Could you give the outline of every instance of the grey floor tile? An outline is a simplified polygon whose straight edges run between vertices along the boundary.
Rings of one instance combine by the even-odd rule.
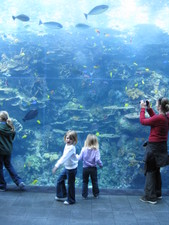
[[[156,218],[159,223],[162,224],[168,225],[169,223],[169,211],[167,212],[156,212],[155,215]]]
[[[139,219],[150,221],[148,220],[152,221],[156,221],[157,219],[153,212],[150,210],[151,211],[147,211],[144,209],[145,210],[141,209],[139,210],[137,209],[133,211],[134,214],[136,219],[139,220],[141,220]]]
[[[169,196],[163,196],[163,200],[165,200],[165,201],[169,206]]]
[[[98,212],[94,211],[93,213],[92,211],[92,220],[93,224],[101,224],[106,225],[110,224],[114,225],[115,223],[113,212],[109,213],[111,212],[104,212],[106,211],[102,212],[100,211]]]
[[[4,207],[0,209],[0,215],[15,216],[20,217],[18,216],[23,217],[27,216],[26,215],[26,208],[24,207],[22,207],[8,206],[9,207],[5,206]]]
[[[115,221],[106,221],[106,223],[103,222],[103,225],[116,225]],[[94,225],[101,225],[100,221],[95,221],[91,224]],[[124,224],[123,223],[123,225],[124,225]]]
[[[157,221],[144,220],[140,220],[136,223],[138,223],[138,225],[159,225],[161,224]],[[167,225],[169,224],[164,224]]]
[[[98,211],[92,211],[92,216],[93,220],[96,218],[103,220],[106,218],[114,219],[114,215],[112,210],[112,212],[107,211],[106,213],[106,211],[102,212]]]
[[[138,225],[138,223],[137,222],[129,221],[123,222],[125,221],[117,221],[116,220],[115,225]],[[146,225],[148,224],[143,224]]]
[[[41,208],[35,207],[37,208],[33,207],[30,207],[26,209],[25,217],[28,218],[32,218],[30,217],[37,218],[47,218],[48,216],[48,209],[46,208],[39,207]]]
[[[25,219],[25,217],[23,216],[16,216],[7,214],[6,216],[1,216],[0,219],[0,224],[3,225],[10,225],[14,224],[21,225],[40,225],[40,223],[39,222],[35,224],[34,222],[33,224],[33,219],[31,218],[28,219],[30,220]],[[41,225],[44,225],[42,224],[46,225],[44,224],[46,223],[41,223]],[[42,222],[42,220],[40,221]]]
[[[80,218],[82,219],[72,218],[70,221],[69,225],[92,225],[92,222],[90,218],[90,220],[88,219],[82,218],[84,219]]]
[[[165,200],[162,200],[158,201],[159,202],[155,205],[152,205],[151,207],[152,211],[156,213],[157,212],[169,212],[169,206]]]
[[[111,208],[116,211],[119,210],[130,211],[131,209],[129,201],[127,197],[128,196],[114,196],[110,198],[111,202]]]
[[[169,209],[169,197],[164,195],[163,200],[159,201],[157,205],[152,205],[139,201],[140,196],[114,195],[104,195],[99,197],[99,199],[95,199],[91,196],[88,200],[83,200],[80,194],[76,196],[77,204],[66,206],[61,202],[54,201],[55,193],[48,192],[50,193],[28,192],[8,191],[4,193],[0,193],[0,225],[12,225],[14,220],[16,225],[57,225],[55,224],[64,225],[133,225],[169,225],[168,221]]]
[[[55,219],[53,218],[48,218],[45,225],[71,225],[70,220],[65,218],[58,218],[60,219],[56,218]]]
[[[79,210],[72,210],[71,215],[71,219],[75,219],[74,218],[81,220],[82,218],[82,221],[85,217],[86,220],[91,220],[92,219],[92,215],[91,210],[85,209],[87,210],[81,210],[83,211]]]
[[[70,220],[71,214],[71,210],[67,208],[65,209],[66,208],[61,208],[58,207],[54,208],[49,208],[47,211],[47,218],[59,218],[57,219],[66,218],[66,219],[69,218]],[[66,207],[65,205],[64,207]]]
[[[132,211],[130,212],[126,211],[128,212],[124,211],[120,210],[121,211],[115,211],[113,212],[114,218],[116,224],[121,224],[119,223],[123,224],[121,223],[128,224],[137,224],[137,220],[133,212]]]
[[[167,221],[163,222],[158,223],[161,225],[169,225],[169,222]]]
[[[98,202],[99,203],[92,204],[92,212],[96,211],[99,212],[110,212],[111,214],[112,210],[112,205],[109,203],[107,203],[103,204]]]
[[[23,224],[21,225],[46,225],[47,223],[47,219],[45,218],[33,218],[31,217],[27,219],[26,218]],[[17,222],[16,224],[18,225]]]

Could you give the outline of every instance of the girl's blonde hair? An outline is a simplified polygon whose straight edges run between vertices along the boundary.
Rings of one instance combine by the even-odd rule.
[[[78,140],[77,135],[77,134],[74,130],[70,130],[68,131],[67,131],[64,137],[64,141],[66,142],[66,137],[69,136],[70,140],[73,140],[73,145],[76,145]]]
[[[14,126],[11,119],[10,120],[9,115],[7,111],[0,111],[0,118],[2,122],[6,122],[7,124],[11,129],[13,132],[15,130]]]
[[[99,145],[98,140],[96,135],[92,134],[88,134],[87,138],[86,138],[84,146],[88,148],[94,149],[98,150],[96,149],[99,149]]]

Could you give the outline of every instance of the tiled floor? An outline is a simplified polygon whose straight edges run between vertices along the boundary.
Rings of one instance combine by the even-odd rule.
[[[95,199],[91,196],[87,201],[82,199],[79,192],[76,196],[77,203],[74,205],[70,205],[66,206],[61,202],[54,201],[55,191],[33,191],[29,189],[23,192],[19,191],[16,189],[11,189],[5,192],[0,192],[0,225],[169,225],[169,196],[163,196],[163,199],[158,201],[157,205],[153,205],[139,201],[139,195],[132,195],[114,194],[101,194],[99,199]]]

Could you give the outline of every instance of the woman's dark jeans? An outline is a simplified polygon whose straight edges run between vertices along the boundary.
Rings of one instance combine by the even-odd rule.
[[[56,190],[56,196],[59,198],[63,198],[67,197],[67,202],[68,200],[69,204],[74,204],[76,202],[75,199],[75,179],[77,171],[77,168],[69,170],[68,169],[64,169],[62,173],[60,175],[57,181]],[[66,191],[65,180],[68,179],[68,186]]]
[[[89,175],[91,178],[92,186],[92,190],[94,197],[97,197],[99,194],[98,182],[97,177],[97,167],[86,167],[88,168],[83,168],[83,181],[82,192],[82,196],[85,198],[87,198],[88,194],[88,189]]]
[[[145,188],[144,186],[145,197],[149,200],[155,200],[162,195],[161,189],[162,185],[161,177],[160,168],[157,168],[156,171],[150,171],[152,172],[147,171],[146,175]]]
[[[162,195],[162,182],[161,178],[160,167],[162,167],[168,165],[168,157],[167,146],[167,142],[155,142],[157,143],[152,142],[148,142],[146,147],[144,160],[145,164],[144,168],[144,172],[146,176],[145,187],[144,189],[145,193],[145,197],[149,200],[155,200]]]
[[[2,189],[6,189],[6,182],[4,178],[3,171],[3,164],[9,173],[10,175],[10,176],[14,183],[18,186],[22,181],[21,179],[17,174],[14,168],[11,163],[11,155],[0,155],[0,188]]]

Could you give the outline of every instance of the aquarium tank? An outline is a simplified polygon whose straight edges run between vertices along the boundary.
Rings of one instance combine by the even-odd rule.
[[[140,100],[149,100],[154,110],[157,99],[162,96],[169,97],[169,0],[97,0],[93,1],[87,0],[43,0],[39,1],[29,0],[2,0],[0,11],[0,110],[7,110],[12,119],[16,130],[12,156],[12,162],[18,173],[27,185],[38,186],[54,186],[62,167],[53,176],[52,169],[56,162],[62,154],[64,147],[64,134],[69,130],[76,130],[78,137],[78,142],[76,146],[77,152],[79,154],[86,138],[89,133],[95,134],[98,138],[103,168],[98,170],[99,188],[114,189],[139,189],[144,187],[143,161],[144,151],[143,143],[149,138],[150,127],[142,126],[139,121],[140,105]],[[169,188],[168,167],[161,168],[163,184],[163,188]],[[80,161],[76,181],[76,187],[82,187],[82,165]],[[8,183],[12,183],[8,173],[4,170],[5,177]]]

